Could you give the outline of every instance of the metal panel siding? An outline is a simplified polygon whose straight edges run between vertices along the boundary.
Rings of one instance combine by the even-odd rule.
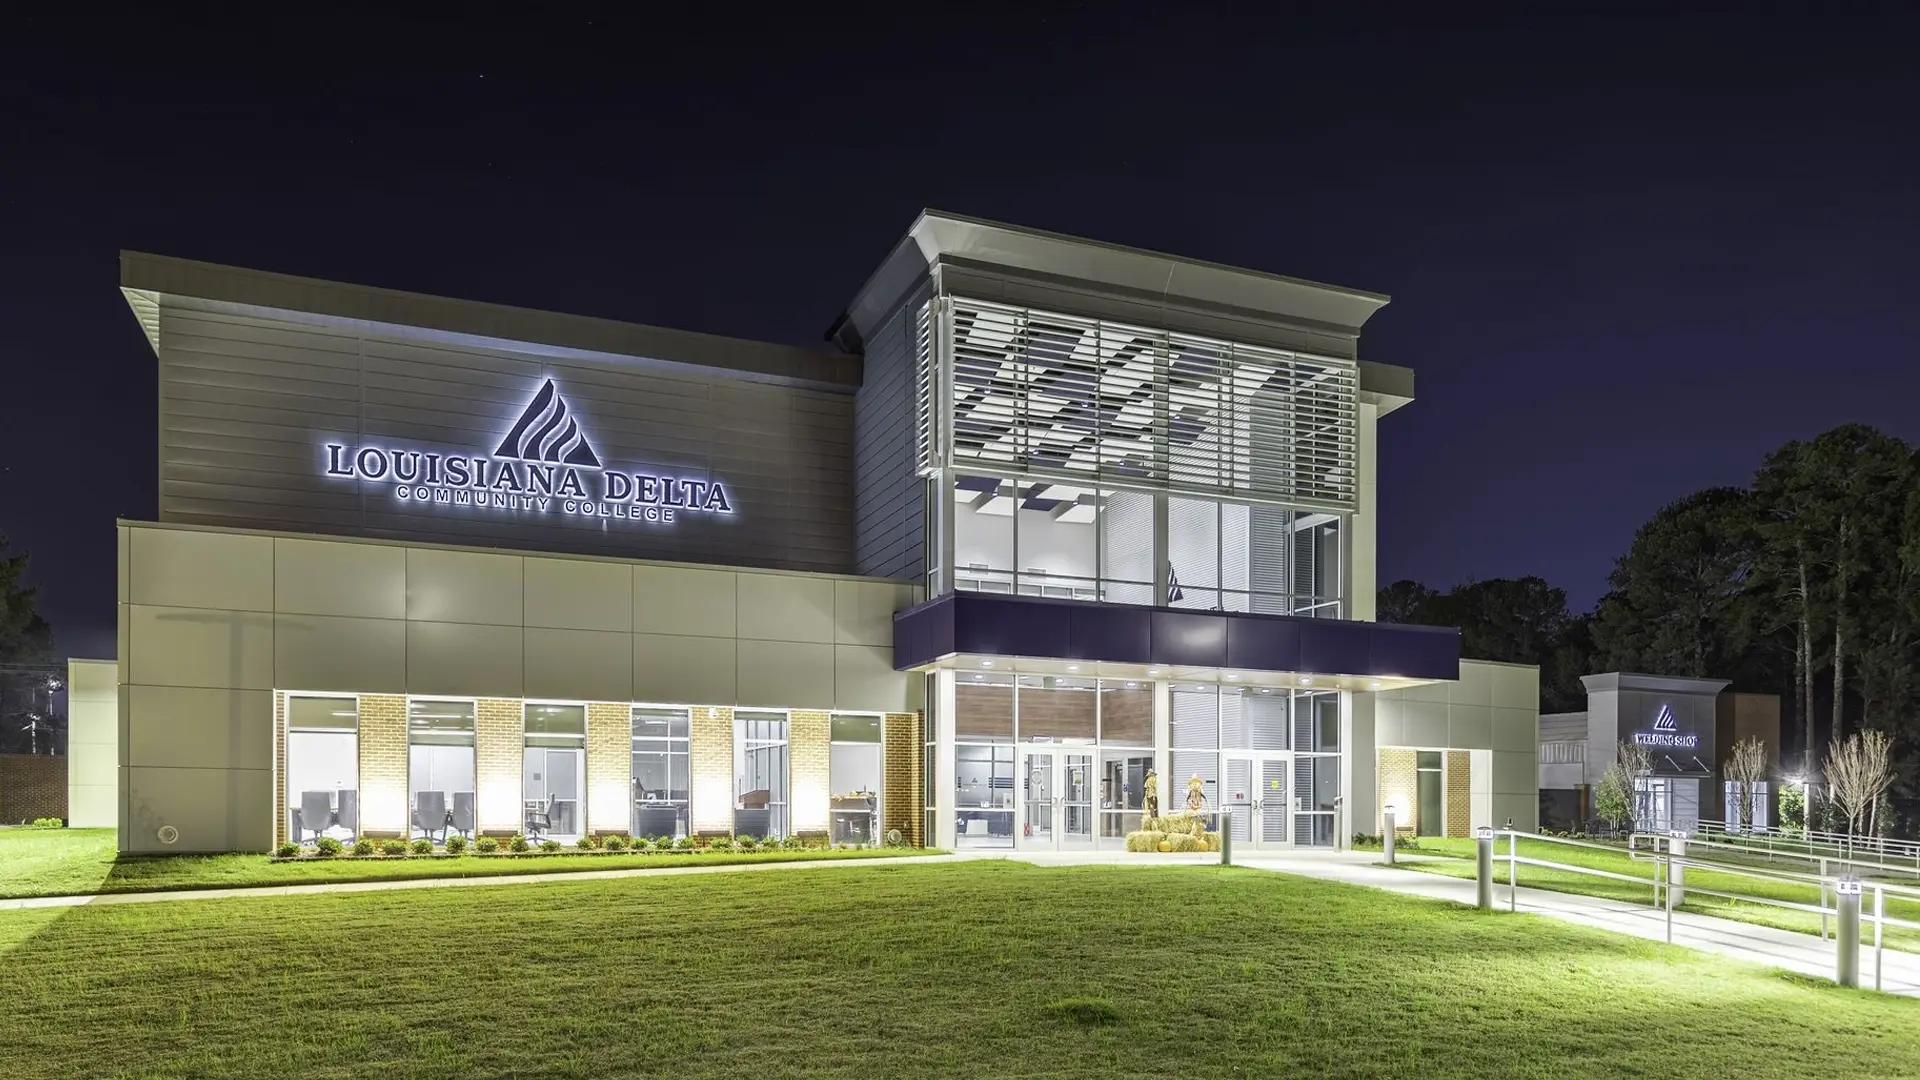
[[[412,341],[357,330],[175,309],[163,304],[160,319],[160,517],[162,521],[832,572],[853,570],[854,399],[851,395],[685,372]],[[601,460],[610,469],[723,481],[735,511],[732,515],[681,514],[672,526],[547,514],[420,508],[396,500],[390,483],[325,477],[325,441],[398,444],[486,458],[546,377],[553,379]]]
[[[914,315],[924,303],[924,290],[911,295],[874,336],[865,355],[865,380],[856,398],[854,423],[856,572],[868,575],[918,581],[925,574],[924,485],[916,472],[916,402],[913,335]]]

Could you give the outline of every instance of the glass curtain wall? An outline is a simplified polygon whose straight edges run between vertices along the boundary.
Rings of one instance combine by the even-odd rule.
[[[677,838],[689,835],[690,799],[689,709],[635,706],[631,716],[631,834],[636,837]]]
[[[1154,693],[1152,684],[1117,680],[1101,680],[1097,686],[1100,756],[1099,822],[1097,832],[1099,846],[1122,849],[1126,833],[1143,828],[1145,775],[1154,769]]]
[[[289,817],[289,837],[296,842],[310,843],[325,835],[349,841],[358,833],[357,799],[358,777],[357,698],[297,695],[286,697],[286,801]]]
[[[879,842],[879,814],[883,776],[882,735],[882,718],[876,715],[854,714],[834,714],[830,722],[829,768],[830,808],[830,838],[837,843],[871,844]]]
[[[978,673],[955,677],[955,790],[954,805],[956,846],[961,848],[1010,847],[1014,844],[1014,796],[1015,774],[1014,726],[1014,689],[1012,676]]]
[[[410,836],[443,842],[451,831],[471,838],[476,828],[475,743],[475,702],[468,700],[411,699],[408,706]]]
[[[585,705],[527,704],[524,712],[525,734],[523,770],[524,827],[529,837],[567,841],[579,838],[584,828]]]
[[[733,757],[735,772],[734,834],[784,838],[788,831],[789,776],[788,715],[784,712],[758,711],[735,712]]]
[[[1294,736],[1294,843],[1304,846],[1333,846],[1336,804],[1340,783],[1339,702],[1337,693],[1330,691],[1296,691],[1291,693]]]

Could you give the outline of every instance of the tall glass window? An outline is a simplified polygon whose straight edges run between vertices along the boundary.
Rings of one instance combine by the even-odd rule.
[[[286,698],[287,745],[286,800],[289,816],[289,837],[296,842],[310,843],[324,835],[348,841],[358,833],[357,698],[290,695]]]
[[[1015,770],[1013,677],[981,672],[955,678],[955,842],[958,847],[1011,847],[1014,842],[1014,804]]]
[[[879,841],[879,813],[883,777],[882,718],[877,715],[853,714],[834,714],[830,722],[829,768],[831,839],[838,843],[874,843]]]
[[[578,838],[584,828],[585,705],[529,704],[525,706],[525,743],[523,767],[524,827],[529,836],[567,841]]]
[[[733,758],[735,773],[735,791],[734,834],[760,837],[786,837],[788,828],[789,782],[788,718],[785,712],[739,711],[735,713]]]
[[[1295,811],[1294,815],[1295,843],[1301,845],[1328,846],[1333,845],[1337,798],[1339,794],[1339,702],[1337,693],[1297,691],[1292,694],[1295,745],[1294,768]]]
[[[689,714],[688,709],[637,706],[632,710],[631,727],[632,836],[653,838],[689,836],[690,795]]]
[[[443,841],[451,830],[471,838],[477,825],[475,773],[475,705],[473,701],[411,699],[408,704],[410,835]]]

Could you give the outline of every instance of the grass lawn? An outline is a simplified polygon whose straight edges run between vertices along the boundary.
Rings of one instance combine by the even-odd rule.
[[[0,898],[116,893],[317,883],[510,875],[675,866],[856,859],[921,853],[909,850],[813,850],[748,853],[557,855],[520,858],[357,859],[351,858],[274,863],[265,855],[225,855],[116,858],[115,829],[12,830],[0,830]]]
[[[1517,872],[1522,886],[1616,899],[1650,905],[1654,904],[1653,863],[1632,861],[1624,850],[1605,851],[1532,840],[1521,842],[1519,855],[1635,876],[1647,882],[1642,885],[1522,864]],[[1820,917],[1816,914],[1688,892],[1680,910],[1811,934],[1820,933]],[[1820,903],[1818,887],[1693,869],[1686,870],[1686,882],[1695,886],[1807,904]],[[1476,875],[1474,839],[1420,838],[1418,853],[1453,856],[1439,861],[1408,861],[1398,864],[1403,868],[1469,879]],[[1885,940],[1888,947],[1920,952],[1920,931],[1889,926]],[[1888,897],[1887,914],[1891,917],[1920,921],[1920,902]],[[1499,885],[1507,883],[1507,864],[1499,858],[1507,852],[1507,838],[1496,839],[1494,878]],[[1871,925],[1863,925],[1863,940],[1870,945],[1873,931]],[[1872,897],[1869,891],[1862,910],[1871,912]]]
[[[1920,1002],[1853,991],[1625,936],[1274,873],[1219,867],[1046,867],[985,861],[359,894],[245,898],[0,913],[0,995],[12,1016],[5,1056],[8,1080],[106,1075],[153,1077],[840,1077],[894,1080],[939,1077],[1691,1077],[1920,1076]]]

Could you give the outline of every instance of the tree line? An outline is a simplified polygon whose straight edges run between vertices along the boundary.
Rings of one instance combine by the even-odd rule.
[[[1639,530],[1608,576],[1608,590],[1592,612],[1570,612],[1564,592],[1535,577],[1470,582],[1442,592],[1412,581],[1397,581],[1379,591],[1378,619],[1460,627],[1464,657],[1540,665],[1542,711],[1578,711],[1586,705],[1579,675],[1613,670],[1731,679],[1738,690],[1779,694],[1788,721],[1782,757],[1810,773],[1819,771],[1831,747],[1862,731],[1883,733],[1899,777],[1893,796],[1909,808],[1920,798],[1913,766],[1920,750],[1920,466],[1915,447],[1866,425],[1850,424],[1779,447],[1762,460],[1749,485],[1696,491],[1661,508]]]

